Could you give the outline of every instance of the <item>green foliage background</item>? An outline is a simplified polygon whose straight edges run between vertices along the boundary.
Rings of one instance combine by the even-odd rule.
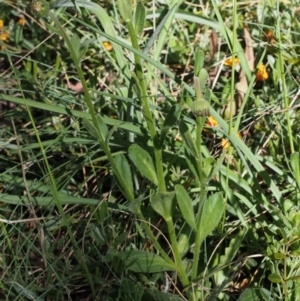
[[[62,0],[52,2],[35,1],[0,1],[0,19],[4,21],[0,33],[0,185],[1,252],[0,257],[0,297],[5,300],[299,300],[299,189],[300,185],[299,144],[299,1],[282,2],[278,1],[178,1],[154,2]],[[268,77],[265,81],[258,81],[257,71],[262,63],[266,66]],[[239,65],[228,67],[225,62],[230,56],[239,58]],[[239,89],[243,76],[245,90],[242,97]],[[247,32],[252,40],[250,51],[247,42]],[[208,123],[208,117],[216,122],[215,127]],[[254,55],[253,61],[248,57],[251,50]],[[9,40],[5,39],[3,34],[9,34]]]

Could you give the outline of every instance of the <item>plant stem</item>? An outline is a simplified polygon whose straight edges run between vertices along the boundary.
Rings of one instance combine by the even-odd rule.
[[[295,152],[294,143],[293,141],[294,137],[291,126],[290,114],[288,97],[287,94],[287,89],[284,71],[284,65],[282,53],[281,45],[281,31],[279,30],[278,29],[281,28],[280,22],[280,18],[278,18],[277,29],[278,45],[278,60],[279,64],[280,76],[284,101],[284,107],[286,110],[285,114],[287,122],[287,129],[289,138],[289,142],[291,150],[291,154]]]
[[[203,207],[206,195],[206,175],[203,169],[203,160],[201,151],[202,135],[202,131],[205,120],[205,117],[197,117],[196,122],[196,145],[198,153],[199,159],[197,159],[197,166],[199,174],[201,175],[200,180],[200,192],[199,207],[196,219],[197,224],[196,227],[196,236],[194,252],[194,258],[192,270],[192,280],[197,278],[198,269],[198,265],[200,254],[200,249],[202,241],[201,240],[201,236],[199,235],[201,226],[202,209]]]
[[[113,171],[115,175],[118,179],[121,186],[122,190],[126,197],[130,202],[133,202],[135,198],[131,193],[123,179],[116,165],[113,157],[110,151],[109,147],[105,142],[100,130],[99,126],[88,89],[79,61],[77,57],[73,47],[69,39],[55,15],[51,12],[48,13],[54,21],[61,35],[65,40],[67,44],[70,51],[71,56],[73,60],[78,73],[79,78],[82,84],[85,96],[85,100],[90,112],[92,119],[93,124],[99,133],[98,140],[110,163]],[[152,241],[155,247],[160,253],[165,260],[169,263],[174,265],[174,263],[166,253],[155,238],[145,220],[145,219],[140,211],[138,211],[137,214],[140,220],[141,219],[146,232]],[[150,122],[153,126],[150,127],[150,132],[155,133],[155,129],[153,123]],[[149,106],[145,106],[148,107],[148,113],[146,119],[150,116],[151,117]],[[164,183],[164,180],[160,181]]]
[[[49,15],[55,23],[59,32],[66,42],[70,51],[71,56],[73,60],[80,80],[82,84],[86,103],[89,109],[89,112],[91,116],[93,124],[97,130],[99,134],[98,136],[98,140],[110,163],[113,171],[119,182],[123,192],[129,201],[133,201],[135,196],[131,193],[126,184],[123,180],[123,178],[118,169],[116,165],[112,155],[110,151],[109,145],[105,142],[105,138],[103,137],[97,121],[96,115],[87,85],[81,68],[80,63],[72,44],[56,16],[50,10]]]
[[[170,237],[170,241],[171,243],[175,261],[175,263],[178,269],[178,275],[182,285],[185,287],[189,286],[190,284],[190,282],[184,269],[184,267],[179,253],[177,241],[175,233],[175,229],[174,224],[172,218],[171,218],[167,220],[166,220],[168,231]]]
[[[152,116],[149,104],[149,98],[147,92],[141,60],[139,55],[135,53],[134,55],[136,67],[135,67],[137,79],[139,82],[137,83],[141,89],[141,101],[143,109],[144,114],[150,134],[154,147],[154,151],[158,181],[159,190],[163,192],[167,190],[166,189],[163,170],[162,157],[162,148],[159,141],[159,137],[156,132],[155,125]],[[137,37],[132,21],[128,21],[127,25],[133,48],[139,50],[138,42]]]

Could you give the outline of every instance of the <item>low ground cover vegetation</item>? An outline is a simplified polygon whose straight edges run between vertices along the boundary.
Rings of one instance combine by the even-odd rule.
[[[299,1],[131,1],[43,0],[21,1],[0,1],[0,223],[1,231],[0,276],[0,300],[153,300],[240,300],[300,300],[299,277],[300,234],[299,91]]]

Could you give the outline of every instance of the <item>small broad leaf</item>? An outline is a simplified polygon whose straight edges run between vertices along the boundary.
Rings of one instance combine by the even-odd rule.
[[[214,165],[215,163],[215,159],[211,157],[209,157],[204,160],[203,169],[203,171],[205,175],[207,178],[210,177],[213,170]]]
[[[76,58],[79,59],[80,53],[80,48],[81,46],[80,39],[77,34],[73,34],[73,35],[70,39],[70,41],[74,50],[75,54],[76,54]]]
[[[135,18],[135,28],[137,36],[140,36],[142,33],[144,29],[144,26],[146,18],[146,10],[142,3],[140,2],[138,2],[136,7]]]
[[[132,176],[130,166],[127,160],[124,155],[120,154],[121,155],[118,155],[114,158],[115,162],[123,180],[131,196],[134,196],[133,184],[132,180]],[[120,189],[121,189],[124,194],[125,196],[126,194],[126,192],[124,190],[124,189],[119,181],[116,176],[116,180]]]
[[[108,128],[106,124],[103,121],[102,117],[99,115],[97,115],[97,118],[96,116],[98,124],[103,140],[105,140],[107,136],[108,132]]]
[[[196,230],[196,228],[195,217],[193,208],[192,201],[189,196],[187,192],[184,187],[180,185],[176,185],[175,189],[176,193],[177,201],[182,214],[185,220],[189,225],[192,229]]]
[[[179,253],[181,257],[182,258],[183,258],[185,254],[189,251],[192,244],[194,243],[195,239],[195,230],[194,232],[186,222],[183,227],[180,229],[179,233],[178,240],[177,244]]]
[[[224,203],[221,191],[217,193],[215,193],[208,198],[204,203],[201,215],[197,218],[201,218],[200,225],[201,223],[200,231],[201,232],[196,234],[201,236],[201,242],[216,228],[220,221],[224,211]]]
[[[188,148],[191,152],[194,157],[198,158],[197,149],[194,141],[190,132],[190,130],[183,120],[181,120],[179,125],[179,129],[180,133],[184,140]]]
[[[155,211],[160,215],[166,220],[170,220],[171,219],[176,206],[175,192],[158,192],[152,197],[151,201],[151,205],[154,211]]]
[[[95,139],[99,140],[99,135],[100,135],[95,126],[85,117],[83,119],[83,124],[85,128],[86,128],[90,135],[94,137]]]
[[[92,135],[95,139],[100,140],[102,137],[102,140],[105,140],[106,135],[107,137],[108,129],[106,125],[103,121],[101,117],[101,116],[98,115],[97,118],[98,125],[100,132],[99,134],[99,132],[92,122],[90,121],[85,117],[83,119],[83,124],[91,136]],[[101,134],[101,138],[100,136]]]
[[[120,14],[125,22],[129,22],[132,18],[132,1],[130,0],[118,0],[117,2]]]
[[[285,256],[287,255],[282,254],[284,253],[277,252],[273,254],[274,258],[277,260],[282,260],[287,257]]]
[[[158,181],[154,165],[151,157],[148,152],[143,149],[137,145],[135,144],[134,144],[129,147],[129,154],[128,152],[129,157],[135,166],[143,176],[144,176],[149,180],[156,185],[158,185]]]
[[[119,125],[114,125],[109,131],[106,136],[105,138],[105,142],[108,146],[109,143],[109,139],[110,140],[114,132],[118,129]]]
[[[201,175],[198,172],[198,168],[197,166],[198,162],[196,162],[200,159],[195,158],[186,148],[185,150],[185,159],[188,165],[190,170],[192,171],[194,175],[198,180],[200,183],[201,181]],[[202,176],[205,176],[204,173]]]
[[[202,50],[198,50],[196,53],[195,58],[194,75],[194,76],[199,77],[200,71],[203,68],[204,62],[205,57],[203,52]]]
[[[209,75],[206,69],[203,68],[200,70],[199,77],[200,88],[203,95],[204,97],[204,93],[207,89],[206,88],[207,81],[209,77]]]
[[[281,277],[277,273],[273,273],[269,275],[268,278],[272,283],[281,283],[282,281]]]
[[[166,135],[173,125],[176,123],[180,116],[181,112],[181,107],[179,104],[175,104],[177,105],[172,106],[167,115],[162,128],[161,133],[160,141],[160,145],[163,145],[164,140],[166,136]]]
[[[116,255],[121,257],[127,269],[134,272],[141,273],[156,273],[164,271],[174,271],[176,267],[166,262],[163,258],[156,254],[137,250],[132,251],[128,251],[120,252]]]
[[[268,290],[264,288],[260,288],[260,293],[264,301],[274,301],[274,298],[272,296],[273,294]]]
[[[242,292],[238,299],[238,301],[260,301],[261,299],[261,297],[259,293],[259,289],[257,288],[247,288],[246,290]]]
[[[295,152],[291,154],[290,162],[293,172],[294,177],[296,181],[298,188],[300,188],[300,168],[299,157],[299,153],[297,152]]]

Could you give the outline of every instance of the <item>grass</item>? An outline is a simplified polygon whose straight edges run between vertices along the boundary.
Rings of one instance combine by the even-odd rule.
[[[121,1],[92,2],[83,0],[48,2],[34,0],[27,4],[20,1],[1,1],[0,25],[0,100],[1,119],[0,124],[0,220],[1,224],[0,287],[0,300],[236,300],[299,300],[299,191],[300,185],[298,96],[299,92],[299,40],[298,1],[220,2],[214,1],[157,3]]]

